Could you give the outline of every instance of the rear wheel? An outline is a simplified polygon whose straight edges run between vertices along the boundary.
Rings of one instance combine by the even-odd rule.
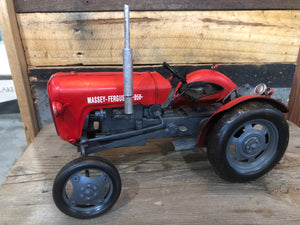
[[[249,102],[239,105],[225,113],[220,120],[212,126],[208,136],[208,144],[207,151],[209,160],[216,173],[222,178],[234,182],[243,182],[255,179],[263,175],[273,168],[281,159],[287,147],[289,136],[289,130],[288,125],[282,113],[271,105],[256,101],[254,102]]]

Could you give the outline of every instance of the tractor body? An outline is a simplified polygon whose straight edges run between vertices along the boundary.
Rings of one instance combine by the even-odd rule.
[[[172,86],[170,80],[155,72],[133,72],[133,114],[129,115],[124,114],[123,72],[108,72],[78,73],[74,72],[54,74],[48,82],[48,93],[54,121],[58,135],[64,140],[79,146],[84,144],[89,153],[92,145],[92,152],[109,147],[124,146],[144,144],[147,139],[182,136],[197,136],[203,125],[210,116],[224,104],[225,97],[230,98],[229,94],[237,90],[237,86],[226,76],[214,70],[199,70],[186,75],[186,83],[180,82]]]

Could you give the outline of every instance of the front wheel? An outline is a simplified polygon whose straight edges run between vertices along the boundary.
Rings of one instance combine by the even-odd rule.
[[[121,189],[121,181],[120,176],[116,168],[108,161],[102,158],[96,157],[82,157],[72,161],[62,168],[57,175],[53,185],[53,198],[56,205],[63,213],[76,218],[86,219],[95,217],[101,215],[113,206],[118,199]]]
[[[241,104],[225,113],[220,120],[212,126],[208,136],[208,144],[207,148],[208,158],[213,168],[220,177],[226,180],[234,182],[244,182],[253,180],[263,175],[273,168],[280,161],[286,150],[289,138],[289,130],[288,125],[282,113],[272,106],[263,102],[258,102],[254,101]]]

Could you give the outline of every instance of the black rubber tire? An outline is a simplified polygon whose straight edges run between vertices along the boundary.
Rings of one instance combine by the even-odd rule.
[[[104,213],[108,210],[115,204],[119,197],[121,190],[121,181],[119,173],[117,170],[109,161],[99,157],[88,156],[84,157],[78,158],[72,161],[67,164],[60,170],[55,179],[52,192],[53,198],[56,205],[62,212],[72,217],[83,219],[87,219],[96,217]],[[95,210],[94,208],[89,209],[88,207],[81,208],[79,207],[74,207],[66,202],[63,196],[66,195],[64,190],[67,183],[70,177],[74,174],[80,171],[88,170],[91,169],[100,170],[108,174],[109,178],[112,183],[112,192],[107,202],[102,205],[100,209]]]
[[[226,180],[232,182],[247,182],[259,178],[276,166],[283,156],[287,147],[289,138],[289,129],[288,124],[282,112],[271,105],[260,101],[251,101],[239,105],[224,113],[220,119],[212,125],[208,135],[207,155],[210,162],[217,175]],[[271,151],[273,151],[271,159],[259,169],[253,169],[253,171],[249,171],[242,173],[229,164],[230,160],[228,157],[228,146],[231,138],[239,127],[248,122],[246,121],[253,121],[256,120],[260,120],[267,121],[267,123],[274,124],[272,126],[278,135],[278,141],[272,139],[278,148]]]

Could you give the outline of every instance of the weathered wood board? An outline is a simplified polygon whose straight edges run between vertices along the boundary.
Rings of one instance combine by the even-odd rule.
[[[27,141],[30,144],[34,138],[39,131],[38,122],[36,117],[34,105],[33,100],[31,96],[31,92],[29,80],[27,72],[27,65],[25,56],[18,27],[17,21],[12,1],[8,1],[0,0],[0,24],[3,34],[3,38],[5,42],[6,50],[10,65],[10,68],[12,76],[20,110],[21,114]]]
[[[279,62],[280,63],[295,63],[300,45],[300,10],[284,10],[282,11],[160,11],[131,12],[131,43],[135,64],[159,64],[164,61],[186,64],[195,63],[241,63],[258,64]],[[122,49],[124,45],[123,16],[122,12],[89,12],[84,13],[39,13],[17,14],[18,21],[28,66],[35,67],[41,66],[88,65],[105,65],[122,64]]]
[[[253,182],[242,184],[225,182],[216,176],[207,161],[205,149],[197,149],[180,152],[173,152],[170,140],[161,140],[149,141],[146,146],[112,149],[96,154],[112,161],[120,171],[123,187],[120,198],[111,211],[101,217],[90,220],[78,220],[64,215],[55,207],[51,195],[52,184],[58,170],[65,164],[78,156],[75,147],[59,139],[52,124],[42,130],[26,151],[23,156],[12,169],[8,177],[0,188],[0,224],[31,224],[132,224],[253,224],[300,224],[300,178],[299,174],[300,164],[300,129],[290,123],[291,139],[286,153],[279,165],[265,176]]]
[[[300,126],[300,103],[299,105],[300,99],[300,94],[299,90],[300,84],[300,47],[299,49],[299,53],[297,61],[297,64],[294,76],[290,93],[288,107],[289,107],[289,111],[287,115],[287,119],[291,121],[297,125]]]
[[[156,10],[229,10],[274,9],[300,9],[300,4],[298,0],[263,0],[265,1],[257,0],[246,1],[236,0],[211,0],[207,1],[191,0],[186,1],[178,0],[129,0],[131,1],[117,0],[104,1],[102,0],[67,0],[69,1],[54,0],[50,1],[46,0],[14,0],[17,13],[30,12],[60,12],[91,11],[111,11],[122,10],[124,4],[130,4],[131,10],[141,10],[143,11]]]

